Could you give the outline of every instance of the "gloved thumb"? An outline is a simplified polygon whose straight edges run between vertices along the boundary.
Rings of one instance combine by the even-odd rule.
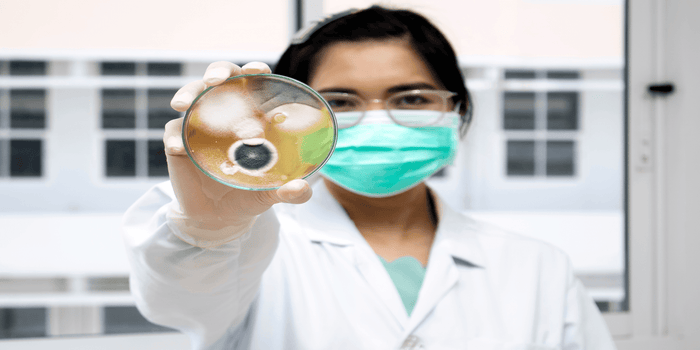
[[[275,191],[275,195],[277,198],[277,202],[282,202],[295,204],[299,204],[304,203],[310,199],[312,195],[312,190],[309,184],[306,180],[300,179],[295,179],[285,184]]]

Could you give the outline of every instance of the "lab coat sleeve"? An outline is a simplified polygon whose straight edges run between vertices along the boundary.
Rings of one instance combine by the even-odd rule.
[[[565,312],[563,337],[564,343],[562,347],[563,350],[616,350],[615,345],[606,323],[596,305],[592,299],[587,293],[582,283],[571,272],[569,275]]]
[[[279,241],[279,224],[272,209],[259,216],[251,229],[239,238],[213,248],[202,248],[190,245],[174,234],[166,215],[170,205],[177,205],[170,183],[166,182],[151,189],[129,208],[124,217],[123,230],[129,261],[131,265],[130,288],[140,312],[151,322],[179,330],[189,336],[194,349],[206,348],[224,335],[230,327],[240,324],[245,318],[258,291],[263,273],[272,259]]]

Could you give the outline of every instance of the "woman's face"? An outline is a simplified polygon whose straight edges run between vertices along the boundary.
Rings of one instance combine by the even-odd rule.
[[[320,93],[331,92],[353,93],[367,101],[378,99],[384,99],[397,92],[419,89],[432,89],[439,90],[444,88],[431,73],[428,67],[408,43],[402,40],[385,41],[339,42],[331,45],[323,51],[308,85]],[[383,102],[376,102],[368,105],[367,109],[383,109]]]

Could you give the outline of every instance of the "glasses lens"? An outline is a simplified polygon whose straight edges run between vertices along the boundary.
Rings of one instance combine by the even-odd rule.
[[[322,93],[321,96],[327,101],[335,115],[337,120],[339,129],[350,127],[356,124],[362,116],[364,112],[364,105],[362,100],[357,96],[348,94],[336,93]]]
[[[355,125],[362,116],[364,112],[360,111],[354,112],[343,112],[333,113],[335,114],[339,129],[347,128]]]
[[[445,100],[435,91],[422,91],[411,91],[394,95],[387,101],[389,109],[396,110],[423,110],[444,111],[446,108]]]
[[[335,93],[322,93],[321,96],[327,101],[331,108],[334,113],[344,112],[361,111],[363,110],[363,103],[361,99],[355,95]]]
[[[400,124],[407,126],[423,126],[432,125],[438,122],[447,108],[445,99],[440,95],[433,91],[410,91],[392,96],[387,102],[392,117]]]

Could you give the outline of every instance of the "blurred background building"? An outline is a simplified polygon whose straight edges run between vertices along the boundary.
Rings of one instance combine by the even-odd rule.
[[[370,6],[371,1],[309,0],[208,1],[195,4],[181,0],[157,1],[15,0],[0,4],[0,99],[0,338],[163,331],[139,317],[128,291],[128,269],[120,236],[121,214],[152,185],[168,179],[161,137],[164,123],[181,115],[169,108],[169,101],[176,90],[186,83],[200,78],[209,62],[225,59],[240,64],[259,60],[273,66],[296,29],[310,21],[347,8]],[[624,17],[622,0],[486,0],[414,0],[382,3],[420,11],[445,31],[458,52],[461,68],[474,99],[475,119],[455,164],[431,179],[433,186],[454,207],[505,228],[551,242],[569,253],[579,275],[604,312],[626,309],[624,222]]]

